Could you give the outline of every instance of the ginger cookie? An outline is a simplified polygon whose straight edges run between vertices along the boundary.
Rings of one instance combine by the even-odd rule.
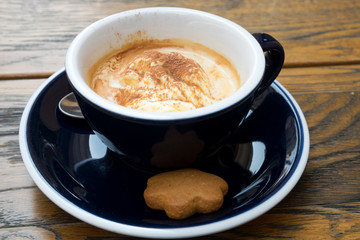
[[[210,213],[218,210],[222,205],[228,190],[228,185],[225,180],[215,175],[198,170],[197,169],[187,168],[158,174],[148,179],[147,186],[144,192],[144,198],[148,207],[158,210],[164,210],[169,218],[176,219],[184,219],[193,215],[196,213]]]

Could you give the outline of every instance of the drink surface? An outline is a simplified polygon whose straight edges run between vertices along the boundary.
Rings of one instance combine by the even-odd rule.
[[[224,57],[218,53],[200,44],[185,39],[167,39],[165,40],[145,40],[130,44],[101,58],[90,70],[88,74],[88,84],[99,95],[111,101],[123,106],[145,111],[166,112],[183,111],[203,107],[221,100],[235,92],[241,85],[239,75],[231,63]]]

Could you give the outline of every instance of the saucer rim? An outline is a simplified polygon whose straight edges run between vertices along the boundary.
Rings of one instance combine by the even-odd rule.
[[[34,104],[39,95],[51,82],[56,80],[60,75],[66,72],[64,67],[49,77],[45,82],[40,85],[30,98],[23,112],[20,123],[19,132],[19,142],[21,155],[25,166],[30,176],[41,191],[54,203],[66,212],[82,221],[105,230],[120,234],[138,237],[151,238],[180,238],[197,237],[225,231],[244,224],[262,215],[275,206],[286,197],[295,186],[304,172],[308,159],[310,147],[310,141],[309,132],[306,120],[300,107],[290,93],[277,80],[273,83],[284,95],[289,105],[290,103],[294,112],[298,116],[300,130],[303,137],[302,147],[298,163],[293,166],[294,170],[288,180],[278,187],[275,192],[262,202],[251,208],[234,216],[217,221],[194,226],[169,228],[155,227],[151,228],[138,226],[115,222],[93,214],[81,208],[64,197],[53,188],[45,179],[34,164],[29,150],[26,136],[26,132],[29,114],[31,113]]]

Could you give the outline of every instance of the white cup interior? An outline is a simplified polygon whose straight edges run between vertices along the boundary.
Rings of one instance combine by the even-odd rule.
[[[232,105],[249,95],[255,89],[262,77],[265,66],[264,54],[259,44],[250,33],[235,23],[215,15],[194,10],[179,8],[163,8],[149,8],[132,10],[115,14],[91,24],[77,36],[69,47],[66,58],[66,70],[71,83],[81,95],[97,105],[112,112],[137,118],[157,120],[164,120],[185,119],[213,113]],[[140,111],[124,107],[108,101],[99,96],[87,85],[86,76],[90,68],[102,57],[110,52],[120,48],[131,41],[132,36],[144,36],[148,39],[160,39],[183,38],[199,43],[223,55],[234,65],[240,76],[242,86],[235,93],[221,101],[205,107],[188,111],[164,113]]]

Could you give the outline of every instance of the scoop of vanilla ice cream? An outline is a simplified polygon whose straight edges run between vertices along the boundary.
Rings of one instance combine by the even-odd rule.
[[[188,58],[177,52],[172,52],[166,53],[154,50],[147,50],[139,52],[135,50],[132,54],[120,53],[110,58],[101,65],[95,73],[92,87],[97,93],[110,100],[118,104],[128,107],[141,110],[166,112],[190,110],[208,105],[216,101],[212,95],[212,83],[204,70],[197,62],[192,59]],[[107,90],[102,89],[107,86]]]

